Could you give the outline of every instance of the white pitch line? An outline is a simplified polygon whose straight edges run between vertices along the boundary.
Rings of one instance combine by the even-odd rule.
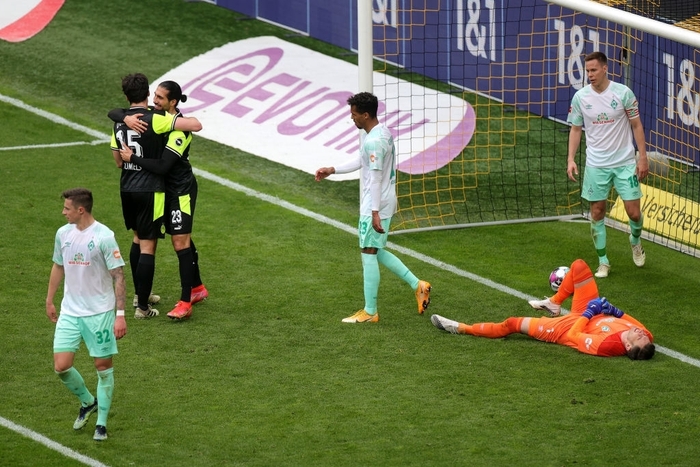
[[[356,235],[358,229],[288,202],[277,197],[262,193],[203,170],[193,168],[194,173],[201,177],[272,204],[276,205],[352,234]],[[405,255],[465,278],[521,299],[529,300],[538,298],[461,269],[405,247],[389,242],[387,246]],[[0,94],[0,100],[41,116],[55,123],[61,124],[86,133],[98,139],[90,144],[97,144],[109,141],[110,136],[100,132],[69,121],[64,118],[46,111],[30,106],[16,99]],[[21,434],[37,441],[67,456],[73,458],[91,466],[100,467],[106,465],[80,454],[45,437],[26,428],[0,417],[0,424]],[[685,355],[656,344],[656,351],[686,363],[700,368],[700,360]]]
[[[293,204],[276,197],[262,193],[203,170],[193,168],[196,175],[269,203],[274,204],[318,221],[327,224],[354,235],[356,234],[356,228],[342,223]],[[530,300],[538,298],[456,267],[415,251],[390,242],[386,244],[390,248],[438,268],[524,300]],[[69,121],[64,118],[46,111],[25,104],[21,101],[0,94],[0,100],[12,104],[46,118],[54,122],[75,128],[103,141],[109,140],[110,136]],[[685,355],[656,344],[656,350],[663,354],[700,368],[700,360]],[[562,309],[562,314],[569,311]]]
[[[47,148],[66,147],[84,145],[94,145],[109,142],[109,140],[97,140],[92,142],[74,142],[62,143],[42,144],[21,146],[9,147],[0,147],[0,151],[18,150]]]
[[[5,427],[37,442],[53,450],[58,452],[67,457],[72,458],[86,465],[93,467],[109,467],[106,465],[96,460],[81,454],[48,438],[25,427],[14,423],[0,416],[0,425]]]

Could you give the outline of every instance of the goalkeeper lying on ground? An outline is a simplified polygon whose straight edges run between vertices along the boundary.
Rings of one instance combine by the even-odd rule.
[[[656,353],[652,334],[637,320],[610,304],[605,297],[599,298],[598,290],[590,267],[580,258],[573,262],[558,291],[553,297],[542,300],[533,300],[528,303],[535,309],[548,311],[553,317],[511,317],[500,323],[477,323],[470,325],[450,320],[438,315],[432,315],[431,321],[437,328],[456,334],[464,334],[492,338],[499,338],[516,333],[521,333],[541,341],[554,343],[575,348],[580,352],[592,355],[609,357],[626,355],[633,360],[648,360]],[[562,302],[573,294],[571,313],[564,316],[559,316]]]

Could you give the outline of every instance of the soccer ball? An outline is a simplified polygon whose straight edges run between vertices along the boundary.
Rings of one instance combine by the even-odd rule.
[[[561,266],[556,268],[550,273],[549,278],[549,282],[551,287],[554,292],[557,292],[565,276],[569,272],[569,267]]]

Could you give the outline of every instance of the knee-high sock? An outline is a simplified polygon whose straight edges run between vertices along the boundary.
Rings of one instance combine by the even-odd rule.
[[[106,426],[107,424],[107,419],[111,404],[113,394],[114,384],[113,367],[105,370],[97,371],[98,377],[97,395],[98,403],[98,415],[96,424]]]
[[[181,283],[181,294],[180,301],[191,302],[191,292],[193,284],[193,269],[194,267],[192,250],[191,247],[178,251],[177,252],[179,267],[179,271]]]
[[[590,229],[595,249],[599,258],[599,262],[609,264],[606,252],[606,241],[607,243],[606,229],[604,219],[598,221],[591,221]]]
[[[87,406],[94,403],[94,397],[87,388],[81,374],[73,367],[70,368],[62,372],[57,372],[58,376],[67,388],[80,399],[82,405]]]
[[[382,248],[377,251],[377,261],[382,264],[412,287],[413,290],[416,290],[418,286],[419,280],[404,264],[399,258]]]
[[[640,220],[636,221],[629,219],[630,232],[629,240],[632,245],[636,245],[640,243],[640,237],[642,233],[643,227],[643,215],[640,215]]]
[[[377,255],[363,253],[361,254],[363,267],[365,310],[368,314],[377,314],[377,298],[380,280],[379,263],[378,265]]]
[[[458,333],[463,334],[467,334],[480,337],[493,338],[500,338],[512,334],[520,332],[521,325],[524,318],[522,317],[511,317],[500,323],[477,323],[470,325],[460,323],[458,327]]]
[[[577,259],[571,264],[569,273],[564,278],[557,293],[549,299],[556,304],[562,304],[565,299],[573,295],[571,313],[582,313],[586,308],[589,301],[598,297],[599,292],[591,270],[587,263],[581,259]]]
[[[140,248],[139,244],[132,242],[129,255],[129,259],[131,268],[132,278],[134,286],[134,293],[137,294],[137,271],[140,255]]]
[[[192,286],[195,287],[202,285],[202,280],[200,276],[200,271],[198,261],[198,251],[194,243],[190,237],[190,248],[192,252],[193,258],[193,269]]]
[[[139,307],[145,311],[148,307],[148,300],[152,289],[155,267],[155,256],[148,254],[141,254],[140,257],[137,270],[137,291]]]

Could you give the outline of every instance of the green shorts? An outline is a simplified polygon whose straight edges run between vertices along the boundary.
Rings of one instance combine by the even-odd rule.
[[[115,315],[114,310],[100,314],[86,317],[75,317],[60,313],[55,329],[53,349],[54,353],[65,352],[77,352],[82,338],[85,343],[91,357],[96,358],[107,358],[118,353],[116,340],[113,334]]]
[[[358,224],[359,244],[360,248],[384,248],[387,242],[389,229],[391,222],[391,218],[381,220],[381,225],[385,232],[383,234],[376,232],[372,226],[372,216],[361,216]]]
[[[625,166],[613,168],[600,168],[586,167],[582,187],[582,197],[588,201],[592,202],[606,200],[613,185],[622,200],[627,201],[640,199],[642,196],[640,185],[635,172],[636,168],[636,164],[631,164]]]

